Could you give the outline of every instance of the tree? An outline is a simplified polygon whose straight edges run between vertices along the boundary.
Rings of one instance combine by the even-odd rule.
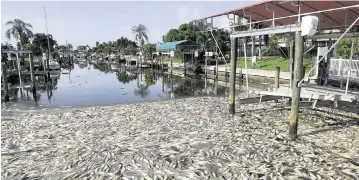
[[[23,21],[19,19],[15,19],[11,21],[9,21],[5,24],[7,25],[11,25],[12,27],[6,31],[5,35],[9,40],[11,37],[11,36],[15,38],[19,43],[20,48],[22,51],[23,47],[23,44],[28,43],[29,37],[30,39],[33,35],[32,31],[29,29],[32,29],[32,25]]]
[[[7,42],[4,43],[6,44],[1,43],[1,49],[4,50],[11,50],[15,49],[12,45]]]
[[[353,57],[353,59],[357,59],[359,55],[359,38],[343,38],[338,43],[336,47],[336,57],[338,58],[342,57],[340,58],[346,59],[350,58],[351,51],[352,41],[354,39]]]
[[[180,36],[180,32],[176,29],[171,29],[166,35],[166,42],[170,42],[182,40]]]
[[[139,42],[140,47],[142,47],[144,45],[145,41],[148,41],[148,37],[147,34],[148,30],[147,29],[144,25],[140,24],[137,26],[133,26],[132,29],[133,34],[135,34],[135,38],[137,42]]]
[[[86,46],[80,45],[77,47],[78,52],[79,51],[85,51],[86,50]]]
[[[195,42],[196,40],[196,36],[197,36],[199,32],[199,28],[197,26],[190,24],[184,24],[180,25],[178,29],[179,33],[179,38],[182,38],[179,40],[190,40]]]
[[[137,75],[135,74],[128,75],[126,72],[116,72],[116,76],[119,81],[124,84],[126,84],[136,79],[137,77]]]
[[[149,89],[148,91],[149,86],[146,84],[138,84],[137,87],[138,88],[134,90],[134,95],[136,96],[138,95],[142,98],[146,97],[149,93]]]
[[[152,59],[152,53],[156,51],[156,45],[154,44],[146,44],[146,46],[145,44],[143,48],[144,52],[144,57],[147,59]]]
[[[36,33],[35,35],[34,33],[32,44],[33,50],[32,48],[33,53],[35,56],[42,55],[42,53],[48,53],[48,44],[47,35],[43,33]],[[54,52],[54,46],[57,45],[56,39],[55,41],[50,33],[49,35],[50,51],[53,52]]]
[[[69,50],[73,50],[73,45],[72,44],[68,44],[67,47]]]
[[[96,44],[96,48],[99,44],[99,43],[97,40]]]

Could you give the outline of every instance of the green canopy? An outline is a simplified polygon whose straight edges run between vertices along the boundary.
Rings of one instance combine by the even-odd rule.
[[[192,41],[188,40],[183,40],[179,41],[169,42],[161,44],[160,44],[156,46],[156,51],[161,52],[165,51],[184,50],[199,50],[201,47],[201,45]]]

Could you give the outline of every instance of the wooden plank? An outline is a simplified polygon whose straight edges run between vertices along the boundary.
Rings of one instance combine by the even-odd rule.
[[[262,97],[258,96],[259,97],[242,98],[239,100],[240,104],[246,104],[255,103],[259,103],[260,101],[264,102],[262,101],[269,101],[281,99],[283,97],[278,96],[264,95]]]
[[[300,98],[305,98],[317,100],[328,101],[335,101],[333,100],[341,101],[352,102],[356,100],[355,98],[349,96],[345,96],[336,94],[327,94],[313,93],[309,93],[304,91],[300,94]],[[277,96],[284,97],[292,97],[291,93],[289,93],[281,91],[259,91],[253,90],[249,92],[252,94]]]

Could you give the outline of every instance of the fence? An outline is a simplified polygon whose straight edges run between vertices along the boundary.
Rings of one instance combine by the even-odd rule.
[[[354,81],[359,82],[359,60],[339,59],[332,59],[334,58],[330,59],[329,78],[330,79],[347,79],[349,74],[350,80],[350,81]]]

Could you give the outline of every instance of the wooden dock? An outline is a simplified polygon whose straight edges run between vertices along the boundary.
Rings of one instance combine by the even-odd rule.
[[[45,75],[49,72],[47,71],[34,71],[34,75]],[[60,74],[61,72],[61,70],[52,70],[51,72],[50,70],[50,75],[55,74]],[[12,71],[10,72],[9,72],[8,76],[11,75],[15,76],[19,75],[18,71]],[[29,71],[23,71],[22,70],[21,75],[31,75],[31,72]]]
[[[32,85],[31,83],[26,83],[22,85],[13,85],[9,86],[9,90],[18,89],[29,89],[33,86]],[[46,87],[46,83],[36,83],[36,88],[41,87]],[[2,86],[1,90],[3,91],[4,89]]]
[[[333,101],[335,106],[337,106],[337,102],[341,101],[350,102],[354,102],[359,100],[359,92],[357,91],[348,91],[346,95],[344,89],[342,89],[330,86],[322,86],[314,84],[303,84],[301,88],[301,91],[300,98],[305,98],[309,101],[313,103],[313,108],[318,101]],[[251,90],[250,92],[251,94],[264,95],[276,96],[283,97],[287,97],[291,98],[292,96],[292,91],[289,87],[288,85],[281,85],[278,89],[276,88],[271,88],[267,91]]]

